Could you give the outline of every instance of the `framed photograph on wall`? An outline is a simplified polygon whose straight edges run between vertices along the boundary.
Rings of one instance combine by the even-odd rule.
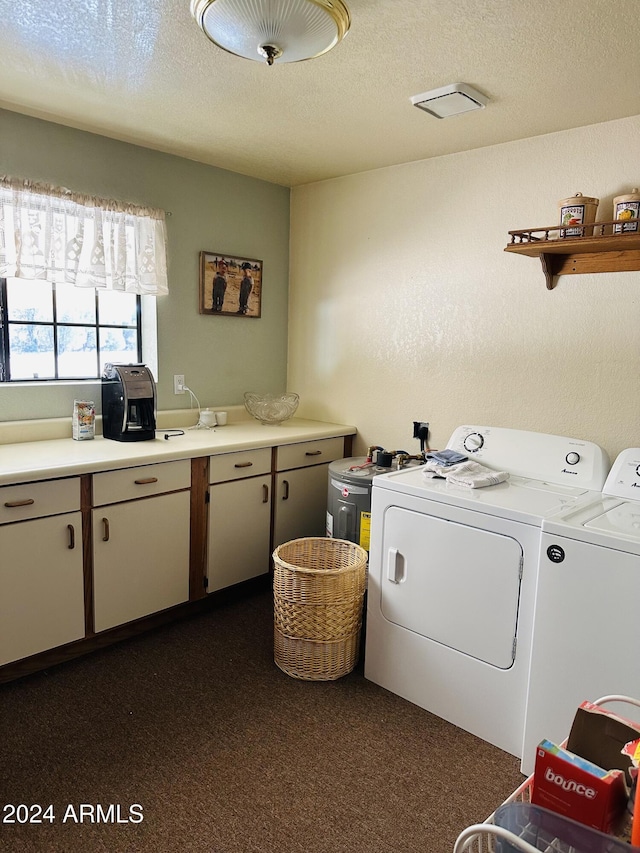
[[[259,260],[216,252],[200,251],[199,313],[227,316],[260,318],[261,314],[262,282],[263,263]]]

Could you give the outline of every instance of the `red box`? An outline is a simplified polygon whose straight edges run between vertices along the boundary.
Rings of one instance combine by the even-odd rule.
[[[618,769],[610,770],[605,776],[600,777],[572,763],[553,750],[541,744],[537,749],[531,802],[603,832],[614,833],[626,808],[627,794],[624,772]]]

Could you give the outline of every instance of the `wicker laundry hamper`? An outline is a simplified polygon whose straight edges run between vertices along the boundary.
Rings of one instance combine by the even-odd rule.
[[[366,576],[367,553],[361,546],[345,540],[316,537],[309,537],[290,541],[277,547],[273,553],[274,565],[274,661],[280,669],[294,678],[319,681],[334,680],[352,671],[357,662]]]

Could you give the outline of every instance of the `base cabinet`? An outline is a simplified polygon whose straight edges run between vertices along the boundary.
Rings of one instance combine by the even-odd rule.
[[[159,462],[148,462],[125,468],[89,471],[77,476],[0,486],[0,684],[146,629],[191,607],[197,608],[212,593],[270,573],[273,549],[284,542],[304,536],[325,535],[329,462],[345,456],[345,439],[343,435],[276,446],[265,446]]]
[[[188,490],[137,501],[101,507],[93,510],[94,572],[94,630],[99,632],[187,601],[189,597],[189,534],[190,496]]]
[[[82,521],[80,511],[56,516],[0,526],[0,666],[85,637],[84,595],[82,545]]]
[[[326,532],[326,515],[328,496],[328,473],[329,463],[344,456],[344,442],[342,438],[332,438],[277,447],[276,459],[277,469],[274,496],[274,527],[273,548],[293,539],[310,536],[324,536]]]
[[[216,591],[267,573],[270,567],[271,479],[271,451],[269,447],[235,452],[210,457],[210,470],[207,567],[207,593]]]

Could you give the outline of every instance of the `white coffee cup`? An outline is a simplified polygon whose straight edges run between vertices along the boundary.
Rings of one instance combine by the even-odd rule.
[[[227,412],[223,411],[218,411],[220,412],[215,412],[215,414],[217,425],[222,426],[227,424]]]
[[[210,427],[214,427],[217,423],[216,414],[213,410],[209,409],[203,409],[200,413],[200,423],[205,426]]]

